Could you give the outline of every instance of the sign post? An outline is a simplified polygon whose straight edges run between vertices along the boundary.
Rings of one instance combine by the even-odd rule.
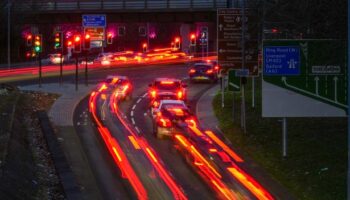
[[[244,85],[246,81],[243,77],[250,76],[257,76],[259,71],[258,68],[258,30],[254,22],[255,20],[257,23],[256,14],[253,10],[245,10],[245,0],[242,3],[242,8],[234,8],[218,9],[217,18],[218,50],[217,48],[218,56],[218,64],[223,68],[227,69],[242,70],[238,73],[242,73],[246,74],[241,78],[241,90],[242,94],[241,115],[241,127],[245,133],[246,132],[245,111],[245,94]],[[249,73],[245,73],[247,69]],[[250,21],[250,23],[246,22]]]

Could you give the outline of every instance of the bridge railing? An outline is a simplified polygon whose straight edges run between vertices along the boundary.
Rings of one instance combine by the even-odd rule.
[[[168,11],[167,10],[214,10],[218,8],[227,8],[229,0],[23,0],[19,1],[16,1],[12,4],[14,11],[29,11],[33,12],[37,11],[42,12],[49,11],[64,11],[87,10],[130,11],[136,11],[141,10],[145,11],[160,10]]]

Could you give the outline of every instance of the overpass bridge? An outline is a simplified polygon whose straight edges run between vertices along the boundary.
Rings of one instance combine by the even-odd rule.
[[[106,13],[134,12],[182,12],[211,11],[216,11],[217,8],[225,8],[230,6],[231,0],[19,0],[12,2],[13,12],[37,13],[62,13],[66,12],[70,13],[75,12],[81,13],[82,12],[102,12]]]

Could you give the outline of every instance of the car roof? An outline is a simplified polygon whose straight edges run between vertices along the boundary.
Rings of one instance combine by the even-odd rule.
[[[181,80],[180,79],[170,78],[157,78],[154,80],[158,82],[159,81],[168,81],[181,82]]]
[[[178,104],[185,105],[184,101],[180,100],[160,100],[160,104]]]
[[[125,80],[129,78],[127,76],[113,75],[109,75],[105,78],[107,79],[111,79],[116,78]]]
[[[214,65],[212,63],[202,62],[198,63],[195,63],[194,66],[206,66],[211,67]]]

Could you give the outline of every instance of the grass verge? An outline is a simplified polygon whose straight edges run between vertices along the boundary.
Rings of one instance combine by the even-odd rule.
[[[215,113],[219,120],[221,129],[229,140],[239,149],[253,159],[270,173],[272,177],[291,191],[298,199],[317,200],[339,200],[346,199],[347,145],[347,123],[346,118],[288,118],[288,158],[282,158],[282,124],[278,118],[261,118],[261,93],[260,80],[258,80],[256,90],[256,107],[252,109],[251,102],[251,84],[247,84],[246,89],[246,111],[247,132],[245,135],[240,128],[240,94],[227,92],[225,95],[225,108],[221,109],[221,96],[219,93],[214,99],[213,104]],[[232,119],[232,115],[233,95],[235,100],[234,108],[235,112],[234,121]]]

